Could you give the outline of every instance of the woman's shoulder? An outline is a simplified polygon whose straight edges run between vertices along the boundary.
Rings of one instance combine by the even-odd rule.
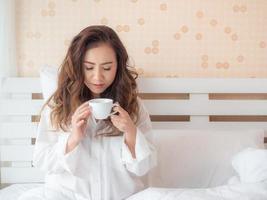
[[[50,98],[50,100],[45,102],[42,108],[41,113],[41,114],[50,115],[50,114],[53,110],[54,109],[56,104],[55,103],[52,98],[51,100]]]
[[[137,95],[137,100],[138,104],[142,103],[142,99],[138,96]]]
[[[143,100],[138,96],[137,97],[137,102],[139,109],[139,115],[143,113],[148,113],[147,109],[146,108]]]

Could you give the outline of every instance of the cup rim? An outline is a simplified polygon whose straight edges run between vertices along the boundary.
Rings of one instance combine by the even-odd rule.
[[[108,103],[113,102],[113,99],[107,98],[93,98],[95,99],[91,99],[87,102],[92,103]],[[97,102],[97,100],[101,100],[103,102]]]

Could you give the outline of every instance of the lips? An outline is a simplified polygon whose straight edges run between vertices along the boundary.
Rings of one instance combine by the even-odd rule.
[[[104,84],[93,84],[94,87],[100,88],[104,86]]]

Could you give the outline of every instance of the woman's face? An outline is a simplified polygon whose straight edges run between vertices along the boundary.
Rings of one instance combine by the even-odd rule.
[[[115,78],[117,69],[117,63],[115,51],[107,44],[102,43],[87,50],[83,61],[83,67],[85,79],[85,84],[90,90],[95,98],[101,96],[99,95],[103,92],[111,85]]]

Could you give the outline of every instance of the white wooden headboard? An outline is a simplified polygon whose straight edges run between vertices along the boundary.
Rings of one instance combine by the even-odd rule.
[[[168,78],[143,78],[138,80],[139,90],[139,94],[143,98],[152,118],[154,129],[162,128],[169,129],[175,128],[180,129],[265,129],[267,133],[267,79],[190,79]],[[33,145],[35,141],[38,118],[43,101],[41,95],[41,91],[39,78],[6,78],[1,81],[0,118],[0,139],[1,151],[0,155],[1,179],[2,184],[33,182],[42,182],[44,176],[38,169],[32,168],[32,157]]]

